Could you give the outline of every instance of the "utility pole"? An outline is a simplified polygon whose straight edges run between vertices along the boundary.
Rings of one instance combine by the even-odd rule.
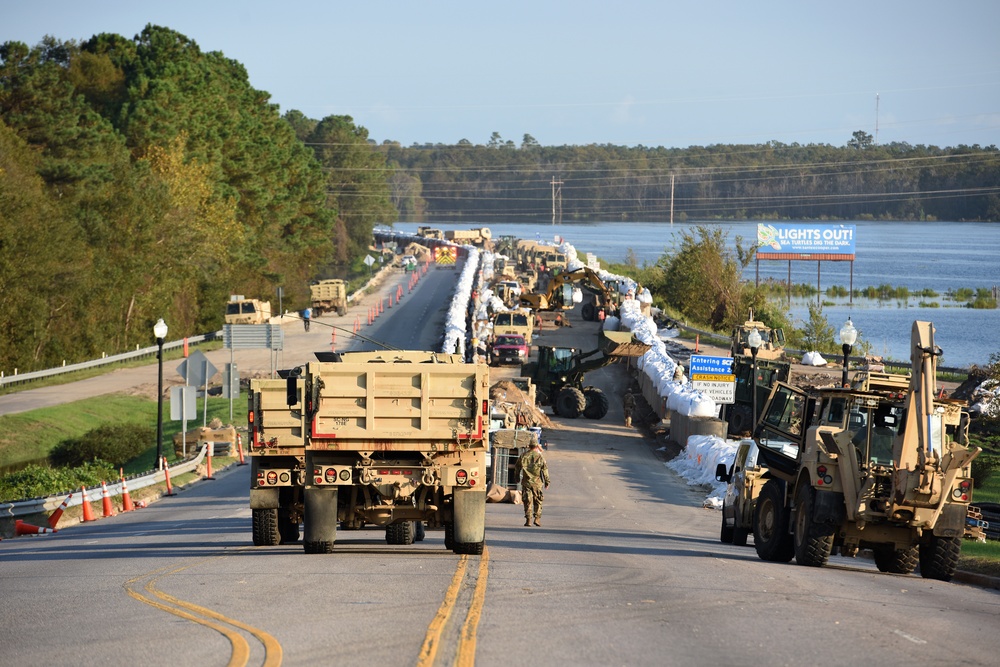
[[[875,129],[874,142],[875,146],[878,146],[879,117],[879,95],[880,94],[876,93],[876,116]]]
[[[674,189],[675,175],[671,173],[670,181],[671,185],[670,190],[670,223],[671,227],[673,226],[674,216]]]
[[[557,181],[554,175],[550,183],[552,188],[552,224],[561,223],[562,213],[562,198],[561,189],[562,181]]]

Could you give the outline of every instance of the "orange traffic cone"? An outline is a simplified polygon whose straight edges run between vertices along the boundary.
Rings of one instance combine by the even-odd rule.
[[[167,490],[164,496],[173,496],[177,495],[173,490],[170,478],[169,468],[165,455],[162,459],[164,473]]]
[[[214,448],[214,444],[210,442],[205,446],[207,447],[206,462],[206,473],[204,479],[207,480],[215,480],[215,477],[213,476],[212,463],[212,452]]]
[[[123,474],[123,470],[120,469],[120,479],[122,486],[122,497],[123,499],[122,512],[135,511],[135,506],[130,496],[126,481]]]
[[[72,492],[52,514],[48,519],[49,526],[54,529],[57,529],[57,524],[73,496]]]
[[[15,520],[15,535],[27,535],[38,534],[53,533],[57,532],[51,528],[40,527],[28,524],[19,519]]]
[[[88,500],[85,487],[82,487],[82,513],[82,521],[85,522],[95,521],[96,519],[91,506]]]
[[[237,433],[237,444],[239,460],[239,466],[247,465],[246,463],[242,446],[242,441],[241,434]]]
[[[102,496],[103,516],[104,518],[111,517],[115,515],[112,504],[112,502],[109,491],[107,488],[106,484],[102,479]]]

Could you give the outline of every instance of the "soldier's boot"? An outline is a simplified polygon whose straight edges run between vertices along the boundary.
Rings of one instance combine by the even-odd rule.
[[[529,526],[531,525],[530,521],[530,517],[526,517],[525,521],[524,526]]]
[[[625,426],[627,427],[631,427],[631,417],[627,417],[625,420]]]
[[[534,518],[534,526],[541,526],[540,519],[539,515]]]

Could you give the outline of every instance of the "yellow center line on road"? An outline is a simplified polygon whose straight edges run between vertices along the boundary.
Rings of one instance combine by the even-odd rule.
[[[462,554],[450,585],[446,592],[444,599],[429,627],[419,655],[417,663],[417,667],[431,667],[434,663],[439,645],[441,634],[453,610],[458,594],[459,589],[466,573],[468,561],[468,556]]]
[[[478,626],[485,600],[488,575],[488,567],[489,557],[488,548],[484,546],[483,553],[481,557],[477,581],[468,615],[463,626],[458,648],[456,664],[460,667],[470,667],[474,666]]]
[[[265,653],[263,667],[280,667],[284,653],[279,642],[268,633],[204,607],[181,600],[157,589],[154,585],[162,578],[204,563],[210,558],[165,572],[169,566],[139,576],[127,581],[124,587],[130,596],[144,603],[167,612],[213,629],[229,639],[231,646],[231,656],[227,667],[245,667],[249,660],[250,650],[249,645],[243,636],[229,628],[212,621],[218,621],[250,633],[262,643]],[[168,604],[164,604],[148,597],[132,587],[141,580],[152,576],[143,589]],[[184,608],[194,613],[189,613]]]

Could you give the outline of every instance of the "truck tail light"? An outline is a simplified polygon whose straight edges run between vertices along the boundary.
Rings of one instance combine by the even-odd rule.
[[[468,482],[468,473],[465,469],[461,469],[456,472],[456,481],[457,485],[462,486],[466,485]]]

